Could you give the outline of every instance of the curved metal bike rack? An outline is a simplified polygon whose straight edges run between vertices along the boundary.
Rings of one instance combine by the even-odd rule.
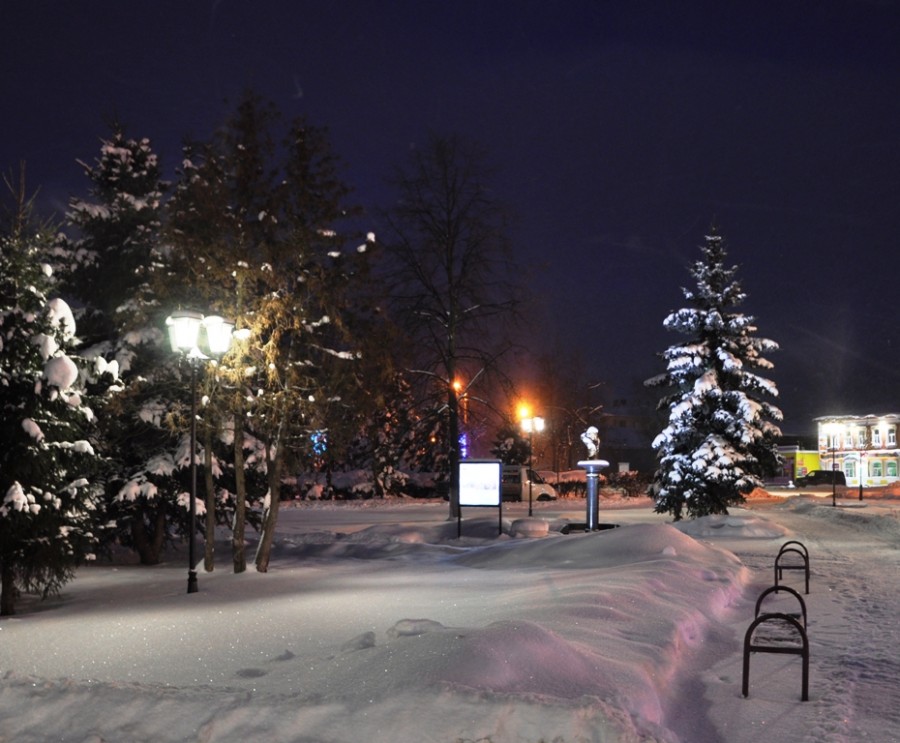
[[[774,572],[774,588],[779,591],[779,580],[783,580],[783,570],[804,570],[805,574],[805,594],[809,594],[810,573],[809,560],[809,554],[807,548],[800,541],[792,540],[783,544],[779,551],[775,561]],[[803,564],[781,564],[781,558],[792,553],[798,555],[803,560]]]
[[[797,654],[802,656],[802,684],[801,701],[808,701],[809,661],[809,641],[805,630],[795,618],[787,614],[781,613],[770,613],[759,616],[752,622],[745,635],[744,644],[742,684],[742,693],[744,697],[749,697],[749,659],[750,653],[755,652],[782,654]],[[759,625],[775,621],[786,623],[796,630],[800,639],[800,646],[794,645],[766,645],[752,642],[752,636],[754,631]]]
[[[786,591],[795,597],[799,602],[801,611],[800,614],[788,614],[797,618],[802,618],[803,628],[805,631],[807,627],[807,611],[805,602],[801,595],[794,589],[787,586],[772,586],[762,592],[758,598],[756,603],[754,617],[760,616],[760,609],[764,598],[771,593],[777,593],[781,591]]]

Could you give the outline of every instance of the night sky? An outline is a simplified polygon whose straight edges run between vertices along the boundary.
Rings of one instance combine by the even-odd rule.
[[[150,138],[171,178],[184,136],[207,138],[249,86],[276,103],[287,117],[300,114],[327,128],[357,201],[370,208],[387,203],[384,179],[430,131],[462,134],[483,144],[497,168],[496,193],[517,215],[510,235],[536,304],[531,349],[580,348],[592,379],[621,389],[664,370],[656,354],[680,338],[661,329],[665,314],[683,304],[681,287],[690,283],[687,267],[713,220],[725,234],[761,335],[777,340],[782,350],[771,356],[788,434],[809,432],[815,416],[840,412],[862,414],[900,411],[900,345],[897,341],[900,246],[900,5],[888,0],[754,3],[627,2],[403,2],[93,1],[7,0],[0,9],[1,166],[6,174],[23,159],[43,205],[63,206],[71,195],[84,195],[88,183],[75,159],[92,162],[113,118],[125,122],[129,136]]]

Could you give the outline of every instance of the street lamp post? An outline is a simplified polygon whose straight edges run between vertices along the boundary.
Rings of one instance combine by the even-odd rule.
[[[829,440],[829,445],[832,463],[831,469],[832,473],[832,506],[836,508],[836,480],[835,476],[836,466],[836,448],[837,438],[839,431],[839,426],[835,423],[827,423],[824,427],[824,431]]]
[[[858,477],[859,481],[858,488],[858,500],[863,502],[863,455],[861,451],[860,454],[857,465],[858,469]]]
[[[836,433],[831,438],[832,474],[832,506],[836,508],[836,479],[835,475],[836,453]]]
[[[195,564],[196,506],[197,489],[196,438],[197,403],[197,367],[199,362],[213,356],[218,357],[226,353],[230,345],[233,324],[216,315],[204,316],[200,312],[192,310],[181,310],[172,313],[166,320],[172,351],[188,358],[191,370],[190,473],[189,516],[188,594],[199,591]]]
[[[524,432],[529,434],[529,508],[528,513],[529,517],[533,515],[533,453],[534,433],[543,431],[544,427],[544,419],[540,417],[535,416],[531,417],[523,417],[521,421],[522,428]]]

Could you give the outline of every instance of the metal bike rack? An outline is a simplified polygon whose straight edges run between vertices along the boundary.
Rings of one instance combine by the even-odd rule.
[[[744,697],[749,697],[749,659],[750,653],[755,652],[782,654],[797,654],[802,656],[802,686],[801,701],[808,701],[809,661],[809,644],[806,631],[794,617],[783,613],[768,613],[758,617],[752,622],[745,635],[744,644],[742,684],[742,693]],[[786,623],[796,630],[799,636],[801,643],[799,647],[795,645],[769,645],[753,643],[752,638],[753,632],[759,625],[775,621]]]
[[[774,587],[777,592],[779,589],[779,579],[783,580],[783,570],[804,570],[805,574],[805,594],[809,594],[810,573],[809,560],[809,554],[807,549],[800,541],[792,540],[783,544],[775,560],[774,573]],[[790,564],[782,565],[781,560],[784,556],[792,553],[798,555],[802,558],[804,564]]]
[[[805,602],[801,595],[794,589],[787,586],[771,586],[760,594],[756,603],[754,616],[757,617],[760,615],[760,609],[764,598],[771,593],[777,593],[781,591],[786,591],[795,597],[799,602],[801,611],[800,614],[788,614],[796,618],[802,618],[803,629],[806,630],[807,626],[807,611]]]

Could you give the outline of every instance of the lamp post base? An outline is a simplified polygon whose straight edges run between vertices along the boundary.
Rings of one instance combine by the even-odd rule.
[[[189,571],[188,580],[187,593],[194,593],[198,592],[198,582],[197,573],[194,569]]]

